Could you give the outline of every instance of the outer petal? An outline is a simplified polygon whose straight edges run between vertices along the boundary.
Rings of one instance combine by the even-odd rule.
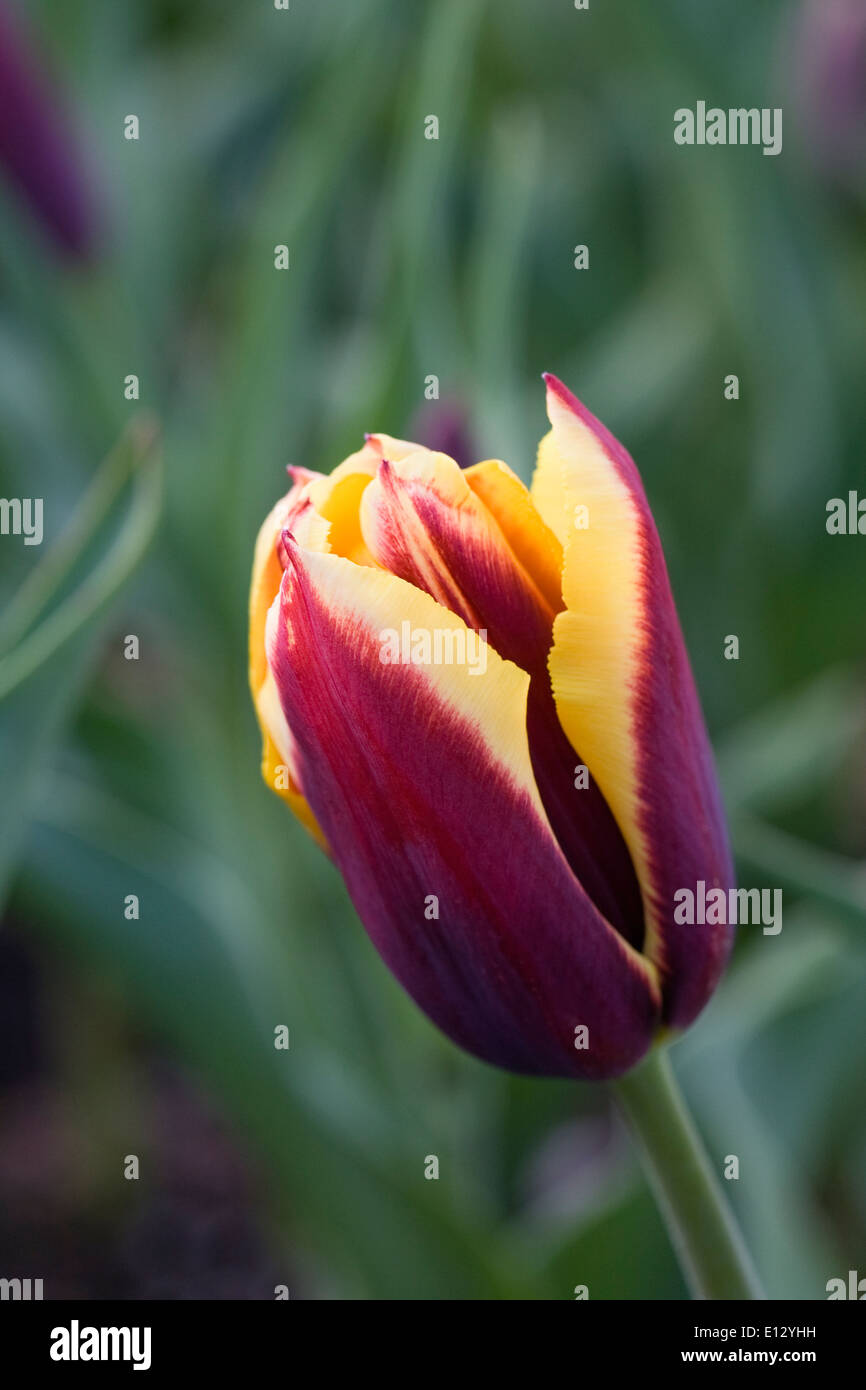
[[[602,919],[572,874],[550,831],[533,779],[525,730],[527,675],[489,650],[487,671],[477,676],[466,666],[383,664],[382,632],[407,620],[413,630],[467,632],[461,621],[409,584],[384,572],[355,566],[338,557],[302,551],[286,536],[289,564],[268,623],[268,658],[298,745],[307,795],[369,935],[391,970],[428,1015],[461,1046],[494,1064],[531,1073],[603,1077],[624,1071],[646,1051],[659,1013],[653,969]],[[589,1028],[588,1049],[575,1047],[575,1028]]]
[[[701,1010],[721,973],[731,941],[728,927],[676,924],[674,892],[685,887],[695,892],[698,881],[727,890],[734,878],[712,757],[671,592],[660,542],[636,467],[622,446],[555,377],[547,377],[549,415],[553,429],[541,443],[533,495],[548,524],[566,542],[562,592],[567,609],[556,618],[549,670],[561,722],[599,784],[629,846],[643,891],[647,930],[645,952],[660,970],[668,1023],[685,1026]],[[585,530],[574,526],[575,509],[582,505],[589,513]]]
[[[553,700],[547,666],[555,611],[471,484],[471,477],[445,456],[424,451],[392,464],[385,461],[364,495],[361,512],[362,529],[371,552],[386,569],[424,590],[478,631],[484,630],[497,653],[520,666],[532,678],[526,714],[532,766],[546,812],[568,863],[598,908],[633,945],[642,945],[643,917],[639,888],[627,847],[597,785],[575,787],[575,766],[579,759],[561,726]],[[561,547],[535,512],[527,491],[514,475],[501,474],[495,499],[524,560],[547,582],[551,577],[540,549],[549,537],[554,564],[561,564]]]
[[[324,475],[314,473],[308,470],[292,470],[293,486],[275,505],[261,526],[255,544],[249,603],[249,653],[250,681],[254,696],[267,674],[264,640],[267,613],[281,582],[282,570],[277,551],[278,544],[283,530],[288,526],[297,530],[300,520],[309,513],[306,484],[316,479],[324,479]],[[322,527],[318,536],[309,538],[315,548],[327,548],[327,527]]]
[[[284,568],[279,549],[283,529],[289,529],[297,542],[309,549],[343,554],[360,564],[374,564],[360,533],[359,510],[361,495],[379,465],[379,454],[367,444],[328,475],[297,467],[289,467],[294,486],[274,507],[260,529],[255,548],[250,595],[249,638],[250,684],[263,737],[262,776],[269,787],[277,792],[325,849],[325,840],[306,801],[293,733],[281,706],[266,660],[264,639],[267,612],[279,590]]]
[[[325,549],[328,544],[328,524],[314,511],[308,497],[307,484],[325,476],[299,469],[292,471],[294,486],[279,500],[261,526],[255,545],[249,604],[249,673],[250,687],[262,734],[262,775],[267,785],[283,799],[313,836],[324,846],[324,840],[303,794],[294,740],[281,707],[267,662],[265,650],[265,629],[268,610],[280,586],[283,573],[277,547],[283,530],[289,524],[312,546]]]

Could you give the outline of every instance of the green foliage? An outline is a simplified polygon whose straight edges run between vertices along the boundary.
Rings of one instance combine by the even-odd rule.
[[[866,1193],[848,1154],[865,1151],[863,995],[866,924],[862,538],[826,535],[825,500],[863,484],[864,184],[842,184],[811,157],[791,46],[797,6],[654,3],[621,6],[443,0],[398,7],[379,0],[295,0],[285,14],[266,5],[43,1],[32,8],[82,127],[112,220],[106,252],[87,272],[57,262],[10,195],[0,205],[0,463],[4,496],[38,492],[47,500],[44,559],[3,543],[5,614],[0,632],[1,876],[15,874],[13,906],[58,953],[118,988],[130,1015],[170,1041],[265,1160],[274,1228],[332,1295],[365,1298],[570,1298],[579,1283],[594,1297],[684,1297],[682,1281],[638,1170],[629,1160],[582,1166],[579,1127],[608,1113],[604,1091],[506,1079],[456,1053],[405,1000],[366,940],[336,875],[258,779],[258,742],[245,684],[245,603],[254,534],[292,462],[328,470],[371,429],[407,435],[429,372],[467,415],[482,458],[500,454],[527,477],[545,423],[539,372],[557,371],[623,439],[638,460],[657,516],[704,704],[717,741],[743,881],[784,887],[787,916],[779,939],[746,929],[719,997],[674,1054],[716,1162],[738,1153],[742,1178],[729,1186],[771,1297],[822,1298],[826,1279],[863,1261]],[[758,100],[786,114],[784,157],[738,148],[699,154],[673,145],[672,110],[702,94],[721,104]],[[130,418],[121,383],[139,374],[142,407],[160,420],[166,487],[158,534],[131,587],[159,507],[156,453],[127,442],[97,470]],[[561,1189],[577,1183],[582,1199],[549,1221],[530,1181],[553,1129],[573,1136]],[[140,635],[141,660],[122,661],[123,634]],[[125,113],[140,115],[141,141],[122,140]],[[574,244],[590,246],[591,271],[573,270]],[[274,273],[275,244],[290,246],[291,270]],[[123,920],[125,894],[140,895],[141,920]],[[740,635],[740,661],[723,660],[726,634]],[[440,1156],[441,1180],[424,1181],[425,1155]],[[740,375],[741,400],[723,399],[727,373]],[[440,141],[422,138],[427,114],[440,116]],[[273,1049],[278,1023],[291,1028],[289,1052]]]

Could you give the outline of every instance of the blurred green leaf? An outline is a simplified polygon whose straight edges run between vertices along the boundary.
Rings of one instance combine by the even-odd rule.
[[[0,897],[4,895],[26,827],[26,820],[37,781],[81,689],[90,666],[105,613],[142,558],[153,535],[159,515],[159,461],[154,449],[153,427],[135,426],[103,465],[70,528],[69,534],[40,561],[4,616],[3,633],[8,646],[0,658],[0,756],[4,785],[15,788],[15,796],[5,796],[0,814]],[[128,515],[106,555],[91,559],[99,529],[127,474],[133,474],[132,495]],[[85,568],[84,578],[67,594],[63,584],[76,568]],[[46,616],[39,616],[53,603]]]
[[[858,862],[805,843],[800,839],[758,819],[740,814],[733,822],[734,844],[739,860],[761,875],[763,882],[812,897],[825,908],[833,909],[850,931],[849,942],[862,949],[866,944],[866,861]]]
[[[728,808],[735,812],[741,807],[768,813],[837,774],[866,727],[862,682],[849,672],[837,669],[824,672],[802,689],[787,695],[736,726],[717,743],[717,761]]]
[[[81,787],[68,789],[54,782],[42,806],[43,823],[28,847],[18,901],[41,920],[43,929],[117,981],[134,1009],[165,1034],[212,1084],[273,1166],[282,1207],[296,1229],[325,1242],[329,1254],[351,1284],[357,1278],[363,1296],[424,1298],[448,1288],[458,1298],[523,1296],[526,1286],[519,1265],[498,1237],[459,1218],[447,1198],[447,1184],[424,1182],[422,1149],[409,1160],[391,1124],[345,1058],[331,1057],[295,1031],[286,1012],[286,977],[256,923],[256,907],[244,888],[203,855],[152,825],[118,817],[116,807]],[[124,897],[132,891],[140,897],[141,920],[124,920]],[[274,1026],[289,1024],[292,1045],[285,1053],[274,1048]]]

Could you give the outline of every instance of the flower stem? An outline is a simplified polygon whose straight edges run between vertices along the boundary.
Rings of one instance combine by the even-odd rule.
[[[732,1300],[764,1299],[746,1247],[680,1092],[665,1048],[657,1047],[641,1065],[611,1085],[613,1092],[637,1139],[644,1161],[645,1169],[694,1299]]]

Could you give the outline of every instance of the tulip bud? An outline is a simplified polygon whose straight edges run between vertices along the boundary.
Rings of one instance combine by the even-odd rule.
[[[65,129],[65,117],[20,22],[0,3],[0,163],[58,248],[71,258],[86,259],[94,252],[97,238],[97,215],[92,193],[75,146]]]
[[[264,739],[263,775],[329,850],[374,946],[419,1006],[460,1046],[493,1064],[525,1073],[600,1079],[624,1073],[644,1055],[660,1029],[683,1028],[701,1011],[719,979],[731,944],[728,925],[676,922],[675,893],[698,882],[728,890],[734,878],[713,763],[656,529],[635,464],[617,441],[556,378],[547,376],[549,432],[542,441],[531,491],[504,463],[493,459],[463,470],[446,455],[377,434],[329,476],[301,473],[264,523],[257,541],[250,601],[250,683]]]
[[[462,467],[466,467],[475,457],[467,414],[458,399],[444,398],[440,400],[425,402],[414,415],[411,426],[412,435],[427,449],[445,454],[452,458]]]
[[[787,19],[792,28],[791,65],[791,98],[802,125],[813,163],[823,176],[861,187],[866,166],[866,141],[863,136],[866,113],[866,8],[861,0],[804,0]]]

